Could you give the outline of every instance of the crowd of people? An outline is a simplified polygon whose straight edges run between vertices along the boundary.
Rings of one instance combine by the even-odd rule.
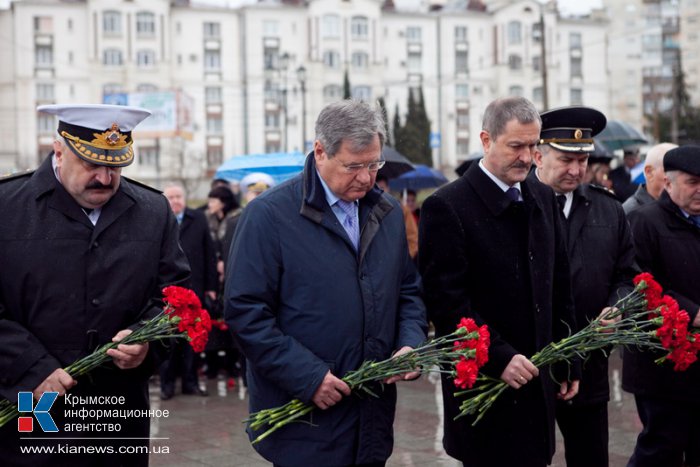
[[[689,315],[688,327],[700,327],[700,146],[655,145],[644,160],[645,185],[633,185],[629,170],[640,162],[637,151],[626,151],[622,167],[609,171],[609,158],[591,159],[595,136],[606,126],[606,115],[587,107],[568,107],[540,113],[527,98],[510,97],[495,100],[485,109],[480,140],[485,154],[457,179],[428,196],[417,210],[415,193],[406,193],[404,205],[388,193],[381,154],[387,136],[381,111],[361,101],[341,101],[326,106],[317,117],[314,145],[301,174],[278,186],[263,177],[241,181],[242,203],[227,181],[213,181],[206,206],[190,209],[183,184],[167,183],[162,194],[121,175],[121,168],[133,162],[131,131],[149,113],[135,108],[104,105],[44,106],[38,110],[58,116],[59,125],[53,152],[37,170],[0,180],[0,396],[14,403],[20,391],[32,391],[37,401],[44,392],[120,396],[133,409],[148,409],[147,378],[159,369],[162,400],[174,398],[179,375],[183,394],[207,396],[198,374],[247,386],[250,412],[281,406],[293,398],[317,406],[312,423],[291,423],[253,446],[265,459],[278,466],[383,466],[391,455],[398,382],[415,380],[421,369],[396,375],[371,388],[377,397],[356,398],[342,377],[366,360],[382,360],[411,351],[426,339],[431,325],[437,337],[450,334],[462,317],[487,325],[491,334],[488,362],[480,371],[510,386],[476,425],[471,415],[454,420],[460,409],[449,372],[442,373],[445,451],[466,466],[547,466],[553,458],[556,424],[562,430],[567,466],[608,467],[608,353],[594,353],[587,359],[539,369],[529,357],[604,313],[633,288],[632,279],[639,271],[651,272]],[[634,394],[642,429],[628,466],[700,466],[700,400],[700,366],[681,373],[655,363],[656,354],[628,347],[624,352],[623,388]],[[217,322],[202,360],[187,347],[176,343],[121,345],[109,351],[114,363],[87,376],[74,379],[61,368],[106,342],[123,340],[140,320],[158,313],[163,286],[180,284],[192,288]],[[148,455],[78,455],[60,458],[48,452],[25,453],[15,425],[0,427],[0,458],[4,465],[148,465]],[[122,445],[147,444],[149,426],[148,418],[121,422]],[[94,429],[77,432],[69,444],[79,446],[97,434]],[[57,415],[59,429],[71,421]],[[251,440],[260,434],[248,426]]]

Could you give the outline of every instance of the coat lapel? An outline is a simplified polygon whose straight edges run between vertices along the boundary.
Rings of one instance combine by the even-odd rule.
[[[131,188],[123,178],[120,183],[120,187],[115,194],[106,205],[102,207],[102,212],[96,225],[93,234],[93,240],[97,239],[102,232],[104,231],[129,209],[135,204],[132,196],[128,195],[127,192],[131,195]]]
[[[573,202],[569,217],[567,220],[568,224],[567,243],[570,251],[574,244],[587,220],[591,207],[592,202],[587,193],[587,187],[580,185],[574,192]]]

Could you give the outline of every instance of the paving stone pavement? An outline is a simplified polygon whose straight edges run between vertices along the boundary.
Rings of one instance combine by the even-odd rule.
[[[152,454],[150,460],[152,466],[186,467],[193,466],[220,466],[253,467],[270,466],[250,446],[241,421],[247,416],[247,397],[239,392],[239,388],[227,389],[225,381],[210,380],[206,383],[210,396],[177,395],[168,401],[160,401],[158,388],[155,382],[151,385],[152,408],[169,409],[169,417],[152,420],[152,437],[168,438],[151,442],[162,450],[167,446],[169,453]],[[462,465],[445,454],[441,444],[442,433],[439,407],[441,403],[439,384],[433,377],[424,377],[417,381],[409,383],[400,383],[398,405],[395,426],[395,449],[387,464],[392,467],[403,466],[407,467],[430,466],[455,467]],[[611,401],[609,405],[610,449],[610,467],[624,467],[631,454],[641,425],[637,416],[632,395],[620,390],[621,361],[617,353],[612,354],[610,367],[611,389]],[[564,467],[563,446],[559,435],[557,450],[552,466]]]

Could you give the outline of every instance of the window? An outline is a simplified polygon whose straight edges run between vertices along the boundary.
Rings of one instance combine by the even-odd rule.
[[[263,23],[263,35],[266,37],[279,37],[279,25],[278,21],[270,20],[264,20]]]
[[[223,161],[223,148],[219,146],[207,146],[207,161],[208,167],[213,168],[218,167]]]
[[[363,16],[354,16],[351,20],[351,35],[352,39],[357,40],[364,40],[368,39],[368,29],[369,31],[368,23],[368,19]]]
[[[456,26],[454,32],[454,38],[456,42],[467,42],[467,27],[463,26]]]
[[[522,97],[524,93],[523,88],[523,87],[518,85],[514,85],[509,87],[509,92],[507,93],[511,96],[513,96]]]
[[[535,87],[533,90],[533,101],[538,102],[538,103],[543,101],[543,88],[541,87]]]
[[[142,93],[151,93],[156,92],[158,91],[158,87],[156,85],[148,83],[141,83],[136,87],[136,91]]]
[[[223,126],[223,121],[220,115],[207,115],[206,122],[206,129],[208,134],[217,135],[222,134]]]
[[[55,131],[56,127],[55,119],[53,115],[42,113],[37,114],[37,132],[40,134],[51,134]]]
[[[338,15],[330,14],[322,16],[321,29],[321,33],[323,38],[336,38],[340,37],[340,19]]]
[[[582,37],[581,33],[575,33],[573,32],[569,34],[569,45],[571,49],[577,48],[581,48],[582,46]]]
[[[205,71],[220,71],[221,67],[221,63],[220,52],[217,50],[206,50],[204,53],[204,67]]]
[[[407,42],[412,43],[421,42],[421,32],[422,32],[420,27],[412,27],[408,26],[406,30],[406,38]]]
[[[338,52],[334,51],[325,51],[323,54],[323,60],[325,67],[332,68],[336,69],[340,67],[340,57]]]
[[[203,22],[203,35],[204,39],[220,39],[220,23],[216,22]]]
[[[265,81],[264,90],[264,96],[267,101],[277,102],[279,98],[280,92],[280,84],[276,81],[268,80]]]
[[[420,73],[422,69],[422,57],[421,53],[409,52],[407,56],[407,69],[409,73]]]
[[[460,100],[464,100],[468,99],[469,95],[469,89],[468,85],[464,84],[457,84],[455,87],[455,97]]]
[[[121,84],[115,83],[109,83],[104,85],[103,86],[103,96],[114,94],[122,93],[123,91],[123,87]]]
[[[122,65],[122,54],[120,50],[116,49],[105,49],[103,53],[103,64],[107,66],[118,66]]]
[[[105,35],[117,35],[121,34],[121,13],[117,11],[104,11],[103,14],[103,29]]]
[[[463,139],[459,139],[458,141],[457,139],[456,150],[457,154],[462,155],[468,155],[469,153],[469,140]]]
[[[53,34],[53,29],[52,25],[53,23],[53,18],[48,16],[43,17],[39,16],[34,18],[34,32],[42,34]]]
[[[455,73],[468,73],[468,51],[455,51]]]
[[[541,71],[541,57],[539,56],[533,56],[532,61],[532,65],[533,71],[537,72]]]
[[[512,21],[508,23],[507,28],[508,40],[508,44],[513,45],[521,43],[522,37],[521,29],[522,29],[520,21]]]
[[[369,102],[371,98],[371,90],[369,86],[355,86],[352,90],[352,95],[353,99]]]
[[[581,57],[571,57],[570,60],[571,77],[574,78],[581,78],[582,76],[582,61]]]
[[[570,105],[582,105],[583,103],[583,96],[582,89],[578,88],[572,88],[570,91]]]
[[[36,86],[36,99],[39,101],[50,101],[54,100],[54,85],[47,83],[38,83]]]
[[[263,55],[264,67],[265,70],[273,70],[277,69],[279,51],[277,47],[265,47]]]
[[[458,112],[456,115],[456,123],[457,127],[464,128],[469,128],[469,113],[467,112]]]
[[[35,51],[35,63],[37,67],[49,67],[53,66],[53,51],[52,46],[48,45],[41,45],[37,44]]]
[[[368,68],[368,63],[369,61],[368,54],[364,52],[353,52],[351,59],[352,67],[357,69],[361,69],[363,70]]]
[[[151,36],[155,35],[155,15],[150,12],[138,12],[136,15],[136,31],[138,36]]]
[[[277,112],[265,112],[265,129],[276,129],[280,127],[280,114]]]
[[[511,70],[521,70],[522,68],[522,59],[520,55],[515,54],[511,54],[508,58],[508,65]]]
[[[210,87],[205,87],[205,104],[222,104],[222,91],[221,87],[214,87],[208,86]]]
[[[265,149],[266,153],[276,153],[281,152],[281,146],[280,141],[266,141],[265,144]]]
[[[151,50],[139,50],[136,57],[137,61],[137,66],[146,68],[147,67],[153,67],[155,64],[155,52]]]
[[[140,165],[144,166],[148,166],[155,167],[158,165],[158,149],[153,146],[148,146],[144,147],[138,147],[138,155],[137,159]]]
[[[337,101],[342,99],[343,93],[342,89],[340,85],[326,85],[323,89],[323,97],[325,103],[329,103]]]

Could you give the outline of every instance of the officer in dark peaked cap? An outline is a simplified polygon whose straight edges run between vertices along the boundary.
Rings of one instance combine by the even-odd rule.
[[[600,111],[586,107],[567,107],[542,113],[541,137],[535,157],[536,169],[530,176],[551,187],[554,191],[566,222],[572,286],[577,325],[580,329],[593,319],[605,312],[632,288],[632,279],[636,273],[631,235],[622,207],[613,194],[603,187],[583,183],[590,153],[594,151],[593,137],[605,128],[606,118]],[[604,467],[608,465],[608,426],[607,403],[609,399],[608,368],[607,356],[602,351],[591,355],[584,365],[579,392],[570,402],[559,401],[556,408],[556,418],[564,439],[566,463],[570,467]]]
[[[148,380],[156,365],[148,345],[121,345],[107,352],[113,358],[111,363],[75,380],[62,369],[106,343],[123,339],[139,321],[155,316],[162,308],[161,291],[163,287],[188,281],[189,265],[178,243],[177,223],[165,197],[160,192],[120,176],[121,170],[135,160],[131,130],[151,113],[143,109],[106,105],[55,105],[38,107],[39,111],[57,115],[60,124],[52,152],[36,171],[0,180],[0,351],[0,397],[16,403],[19,391],[32,391],[36,400],[45,392],[60,393],[49,413],[58,426],[61,440],[52,440],[47,432],[19,433],[14,422],[0,428],[0,457],[2,465],[60,465],[85,466],[148,465],[148,449],[132,454],[121,453],[119,449],[149,447]],[[84,408],[86,413],[96,409],[126,409],[146,416],[88,418],[75,417]],[[66,404],[63,394],[69,392],[80,400],[124,400],[120,405]],[[54,453],[26,453],[27,446],[54,446]],[[108,439],[108,427],[119,427],[119,439]]]
[[[700,288],[697,281],[700,276],[700,145],[673,148],[664,154],[665,188],[657,200],[641,206],[628,214],[634,239],[637,262],[642,269],[649,272],[659,281],[665,292],[672,296],[689,316],[688,329],[697,332],[700,327]],[[656,352],[642,352],[630,347],[623,352],[623,389],[634,394],[638,413],[643,426],[628,466],[633,467],[656,466],[699,466],[700,462],[700,364],[694,363],[685,371],[674,371],[672,363],[657,364],[654,360],[664,355]]]

